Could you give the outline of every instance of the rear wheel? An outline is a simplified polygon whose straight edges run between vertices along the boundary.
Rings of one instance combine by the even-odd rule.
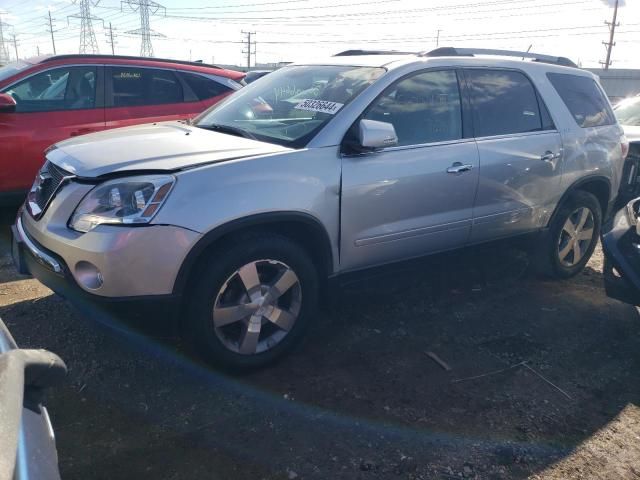
[[[307,253],[297,244],[284,237],[270,234],[250,236],[217,249],[210,255],[191,298],[190,331],[191,337],[199,348],[207,357],[224,366],[237,369],[252,368],[263,366],[285,354],[301,339],[316,309],[318,282],[316,270]]]
[[[602,219],[602,213],[599,201],[594,195],[584,191],[575,191],[560,208],[551,224],[548,239],[542,247],[539,266],[543,273],[556,278],[569,278],[578,274],[588,262],[595,248],[600,234]]]

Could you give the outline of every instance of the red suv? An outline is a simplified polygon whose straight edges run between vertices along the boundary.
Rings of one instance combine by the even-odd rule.
[[[16,205],[22,201],[44,159],[44,152],[47,147],[66,138],[106,129],[150,122],[184,119],[194,116],[241,87],[241,82],[245,74],[201,63],[119,56],[85,55],[59,55],[18,61],[0,68],[0,205]]]

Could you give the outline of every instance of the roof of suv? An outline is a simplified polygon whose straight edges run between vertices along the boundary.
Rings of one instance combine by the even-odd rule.
[[[170,66],[174,68],[205,73],[211,73],[237,80],[244,77],[245,73],[225,69],[219,66],[198,62],[168,59],[118,55],[84,54],[65,54],[63,55],[53,55],[34,57],[24,61],[33,65],[53,64],[51,65],[66,64],[70,62],[85,63],[98,61],[107,64],[125,64],[160,67],[166,67]]]
[[[309,62],[310,64],[341,65],[354,65],[368,67],[384,67],[391,70],[412,63],[429,63],[435,66],[464,66],[481,65],[485,66],[551,70],[558,69],[570,69],[582,73],[586,76],[594,76],[589,72],[581,69],[568,58],[534,53],[502,50],[454,48],[446,47],[426,52],[408,52],[373,50],[346,50],[326,59]]]

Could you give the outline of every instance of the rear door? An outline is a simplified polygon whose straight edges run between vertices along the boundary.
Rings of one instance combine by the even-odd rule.
[[[200,110],[200,106],[189,102],[185,102],[184,89],[174,70],[133,66],[107,66],[105,71],[106,87],[106,108],[105,115],[107,128],[120,127],[144,123],[174,120],[188,119]]]
[[[463,130],[461,95],[456,70],[427,70],[410,75],[391,85],[366,111],[363,118],[391,123],[394,127],[399,140],[398,145],[367,154],[346,155],[343,158],[341,214],[341,262],[345,270],[371,266],[461,247],[468,241],[471,228],[473,203],[478,179],[478,155],[475,143]]]
[[[15,113],[0,113],[0,169],[3,173],[0,177],[0,192],[27,190],[32,183],[36,173],[43,163],[45,149],[56,142],[75,136],[105,129],[104,97],[102,67],[94,65],[56,67],[34,74],[3,89],[3,93],[9,93],[16,101]]]
[[[473,122],[480,163],[478,190],[474,206],[471,242],[475,243],[526,232],[542,227],[546,224],[561,194],[561,163],[563,155],[562,140],[541,98],[528,77],[522,72],[513,69],[466,69],[464,73],[470,96]]]

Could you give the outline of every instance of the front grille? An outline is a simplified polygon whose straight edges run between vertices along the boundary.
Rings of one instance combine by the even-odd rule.
[[[28,202],[29,210],[33,217],[38,218],[40,217],[55,194],[66,179],[74,175],[47,161],[39,172],[28,196]]]

